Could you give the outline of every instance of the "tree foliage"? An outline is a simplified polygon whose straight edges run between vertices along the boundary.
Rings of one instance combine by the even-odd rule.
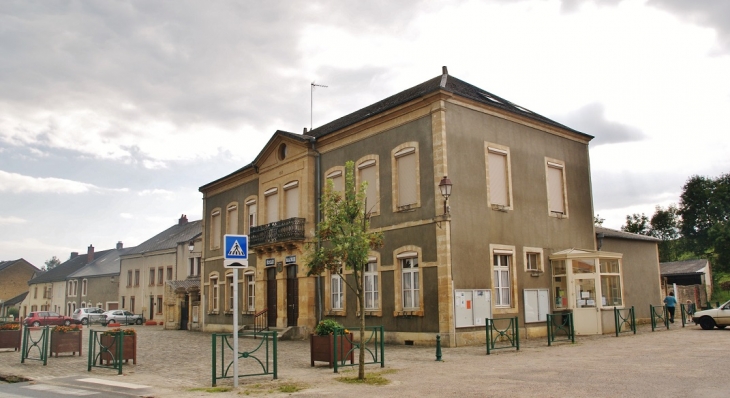
[[[676,261],[681,253],[681,248],[680,235],[679,231],[681,226],[677,207],[672,204],[665,209],[660,206],[656,206],[654,215],[650,218],[650,235],[663,240],[659,244],[659,252],[660,262]]]
[[[643,213],[640,215],[635,213],[635,214],[626,216],[626,224],[621,227],[621,230],[627,232],[644,235],[650,235],[651,229],[649,220],[647,216]]]
[[[369,251],[382,247],[382,234],[369,231],[369,216],[365,196],[366,183],[356,187],[354,175],[354,162],[348,161],[345,167],[345,192],[335,192],[332,180],[328,180],[322,197],[320,206],[324,219],[319,223],[316,235],[319,244],[310,248],[307,261],[308,275],[319,275],[326,271],[339,275],[346,286],[356,294],[358,313],[360,317],[360,341],[364,341],[365,325],[364,274],[368,260]],[[364,364],[365,350],[361,349],[359,353],[359,379],[365,379]],[[342,273],[342,268],[352,270],[353,280],[349,281]]]
[[[597,226],[602,226],[605,221],[605,218],[601,218],[600,215],[595,215],[594,218],[594,225]]]
[[[61,261],[55,256],[54,256],[50,259],[45,261],[45,268],[46,270],[50,270],[61,264]]]

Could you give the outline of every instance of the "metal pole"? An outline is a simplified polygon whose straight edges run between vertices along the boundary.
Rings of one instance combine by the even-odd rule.
[[[441,341],[441,337],[442,336],[438,335],[436,337],[436,361],[442,361]]]
[[[233,296],[234,300],[233,305],[233,347],[234,355],[233,370],[234,374],[233,378],[234,384],[234,388],[238,388],[238,351],[239,353],[238,344],[239,340],[238,335],[238,268],[234,268],[233,273]]]

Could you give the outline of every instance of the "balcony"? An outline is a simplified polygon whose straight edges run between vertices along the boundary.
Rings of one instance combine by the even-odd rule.
[[[249,246],[256,249],[259,252],[278,250],[279,251],[293,247],[292,241],[303,241],[305,238],[305,218],[291,218],[259,226],[252,227],[249,236]]]

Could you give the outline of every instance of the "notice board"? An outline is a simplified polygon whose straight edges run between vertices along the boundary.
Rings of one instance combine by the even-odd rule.
[[[549,311],[549,301],[548,297],[549,289],[524,289],[523,293],[524,295],[525,319],[525,323],[538,322],[543,322],[547,320],[547,315]]]
[[[454,293],[455,321],[455,327],[461,327],[486,326],[486,318],[491,318],[491,291],[487,289],[456,289]]]

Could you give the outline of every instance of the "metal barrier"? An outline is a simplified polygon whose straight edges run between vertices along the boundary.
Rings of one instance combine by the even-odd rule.
[[[554,341],[570,341],[571,343],[575,343],[575,335],[573,318],[573,314],[569,312],[564,313],[547,314],[547,332],[548,346],[551,346]],[[563,335],[566,337],[562,339],[556,338],[559,335]]]
[[[91,371],[91,367],[96,367],[117,370],[118,374],[122,375],[123,359],[123,353],[124,331],[116,332],[89,330],[88,366],[86,371]]]
[[[651,321],[652,325],[652,331],[655,331],[658,325],[657,320],[661,320],[665,325],[667,330],[669,329],[669,325],[668,312],[665,306],[661,305],[662,306],[655,306],[650,304]],[[657,310],[660,309],[660,311]]]
[[[382,326],[365,326],[366,336],[361,343],[356,343],[350,338],[350,334],[345,332],[347,328],[335,328],[333,343],[334,359],[334,373],[338,373],[338,367],[353,366],[357,366],[360,362],[347,364],[347,359],[358,350],[366,350],[364,365],[373,364],[379,364],[382,369],[384,366],[384,327]],[[338,341],[348,345],[352,348],[339,357],[339,355],[342,349],[338,347]],[[359,331],[359,327],[348,330],[355,330]],[[366,334],[369,330],[370,334]],[[368,346],[372,343],[372,347]]]
[[[249,340],[252,341],[257,341],[258,345],[250,351],[236,353],[233,358],[226,365],[226,351],[230,350],[232,355],[233,347],[231,341],[233,334],[212,334],[212,386],[215,387],[218,380],[226,378],[233,378],[231,373],[234,360],[245,359],[252,359],[262,368],[262,373],[239,374],[238,377],[269,375],[273,375],[273,379],[277,379],[277,344],[278,338],[277,331],[261,331],[256,335],[249,333],[239,333],[237,337],[261,337],[261,340]],[[220,345],[220,352],[217,351]]]
[[[487,355],[490,355],[491,351],[499,349],[504,349],[515,348],[519,351],[519,340],[518,317],[512,317],[508,318],[486,318],[486,335]],[[499,329],[495,322],[499,321],[500,323],[507,322],[506,328]],[[497,341],[505,342],[509,345],[496,346]]]
[[[48,354],[49,350],[49,342],[50,330],[49,326],[41,327],[41,334],[37,339],[33,339],[30,328],[25,326],[23,329],[23,334],[21,356],[21,363],[24,363],[26,359],[42,361],[44,366],[47,365]],[[36,357],[30,356],[34,348],[37,349],[38,356]]]
[[[619,309],[614,306],[615,332],[617,338],[621,332],[622,333],[633,331],[633,334],[636,334],[636,326],[634,306],[633,306],[628,309]],[[628,330],[622,331],[622,327],[625,325],[628,326]],[[626,317],[621,312],[626,311]]]
[[[685,325],[690,323],[695,312],[695,304],[691,303],[689,304],[680,304],[682,327],[685,327]]]
[[[264,330],[269,331],[268,320],[268,310],[269,309],[265,308],[254,315],[254,327],[253,331],[254,333],[254,337]]]

